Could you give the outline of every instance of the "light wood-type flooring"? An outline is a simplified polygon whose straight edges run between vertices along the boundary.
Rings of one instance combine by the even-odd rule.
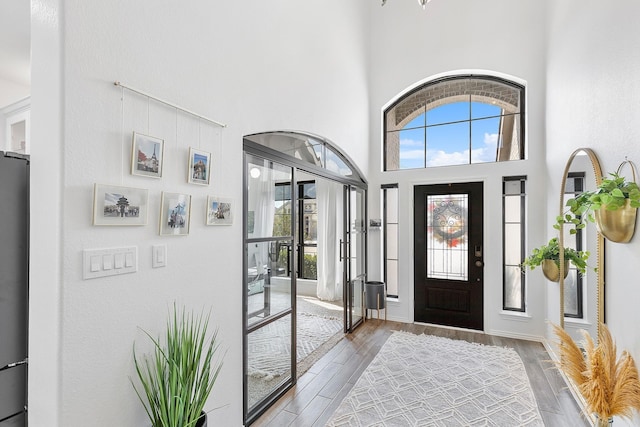
[[[550,357],[541,343],[493,336],[478,333],[414,324],[407,324],[373,319],[369,319],[352,334],[348,335],[300,377],[296,385],[290,390],[267,411],[253,423],[251,427],[281,427],[288,426],[309,427],[324,426],[344,398],[394,330],[401,330],[417,334],[423,333],[485,344],[515,348],[523,361],[542,416],[546,426],[557,427],[589,426],[560,374],[549,361]]]

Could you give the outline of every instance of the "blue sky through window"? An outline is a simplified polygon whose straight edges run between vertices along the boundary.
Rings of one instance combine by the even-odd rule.
[[[501,108],[495,105],[476,102],[457,102],[439,106],[419,115],[406,125],[400,132],[400,169],[423,168],[425,167],[490,162],[496,161],[496,149],[498,141]]]

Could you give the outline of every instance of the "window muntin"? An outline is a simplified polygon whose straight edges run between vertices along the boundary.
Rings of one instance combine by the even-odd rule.
[[[524,241],[525,231],[526,177],[503,177],[503,306],[503,310],[522,312],[526,312],[525,287],[525,280],[526,276],[522,274],[521,267],[525,250]]]
[[[523,134],[524,102],[524,90],[522,86],[489,76],[459,76],[427,83],[402,98],[384,112],[385,133],[384,170],[395,170],[515,160],[524,158]]]
[[[384,268],[383,275],[386,286],[386,291],[387,297],[398,298],[398,211],[399,207],[398,202],[398,184],[382,185],[383,207],[383,257],[384,261],[383,268]]]

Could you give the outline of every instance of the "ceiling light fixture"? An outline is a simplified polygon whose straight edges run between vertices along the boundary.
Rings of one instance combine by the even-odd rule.
[[[422,6],[423,10],[426,9],[426,4],[430,2],[432,0],[418,0],[418,3]],[[381,0],[381,5],[383,6],[385,5],[387,0]]]

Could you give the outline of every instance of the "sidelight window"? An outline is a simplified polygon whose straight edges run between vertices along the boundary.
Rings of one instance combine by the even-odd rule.
[[[383,205],[383,233],[384,281],[386,285],[388,297],[398,298],[398,184],[382,185]]]
[[[526,276],[522,274],[521,267],[525,250],[525,227],[526,177],[503,177],[503,306],[504,310],[524,312],[526,308],[525,299],[525,280]]]

